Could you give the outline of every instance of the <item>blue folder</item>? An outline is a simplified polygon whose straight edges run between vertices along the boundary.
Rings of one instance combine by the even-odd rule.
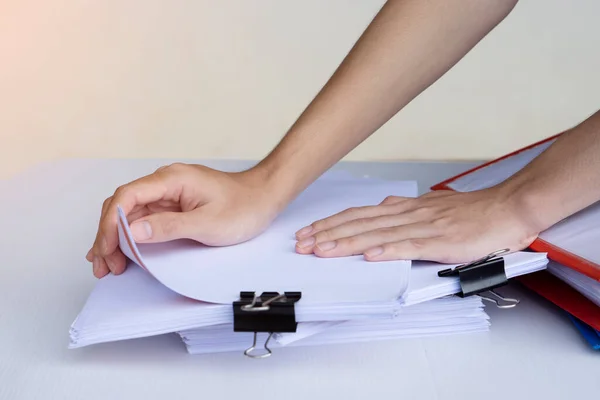
[[[600,350],[600,331],[594,329],[577,318],[568,313],[569,317],[575,326],[580,332],[584,338],[594,350]]]

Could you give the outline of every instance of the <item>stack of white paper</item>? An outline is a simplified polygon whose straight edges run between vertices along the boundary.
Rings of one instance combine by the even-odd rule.
[[[74,348],[100,343],[177,332],[205,334],[225,330],[231,335],[242,338],[248,335],[232,332],[233,317],[232,302],[238,300],[241,292],[271,292],[300,291],[303,297],[295,306],[295,315],[302,328],[296,335],[277,335],[277,343],[298,345],[328,340],[365,340],[388,337],[400,337],[476,331],[487,328],[487,315],[482,311],[479,297],[439,299],[460,292],[459,277],[439,278],[436,271],[450,267],[442,264],[420,262],[411,267],[411,260],[368,262],[361,257],[321,258],[311,255],[300,255],[295,252],[294,232],[309,223],[351,207],[379,204],[387,195],[414,197],[417,191],[415,182],[403,182],[322,178],[309,187],[280,216],[267,231],[255,239],[238,245],[225,247],[208,247],[191,241],[179,240],[168,243],[137,245],[133,240],[125,217],[121,212],[119,222],[120,247],[132,262],[126,272],[118,276],[109,275],[99,281],[71,327],[69,347]],[[511,277],[543,269],[547,262],[545,254],[529,253],[515,253],[504,257],[507,277]],[[227,349],[228,338],[222,336],[222,346],[210,346],[201,348]]]
[[[451,296],[401,309],[394,318],[368,320],[308,322],[299,323],[297,333],[280,333],[273,335],[268,344],[269,349],[274,349],[289,346],[302,346],[325,345],[370,341],[433,336],[463,333],[486,332],[489,328],[489,319],[483,308],[482,299],[476,295],[466,298]],[[186,346],[189,353],[194,354],[239,351],[244,352],[253,343],[253,333],[233,332],[232,324],[222,324],[211,327],[191,329],[178,332]],[[260,353],[269,335],[263,333],[258,335],[257,352]]]
[[[163,285],[141,268],[133,264],[121,276],[109,275],[99,281],[71,328],[71,348],[81,347],[97,343],[144,337],[203,327],[232,324],[233,320],[231,304],[217,304],[198,301],[182,296]],[[418,262],[410,271],[409,288],[403,296],[393,301],[380,301],[360,303],[328,304],[306,304],[301,301],[295,306],[297,322],[337,322],[352,320],[364,320],[368,324],[376,320],[389,320],[395,316],[432,309],[416,307],[431,303],[435,299],[460,292],[458,277],[439,278],[436,272],[449,266],[435,263]],[[508,278],[543,269],[547,262],[545,255],[537,253],[518,252],[504,257]],[[467,301],[459,298],[453,301]]]
[[[232,304],[216,304],[199,301],[182,296],[163,285],[141,268],[133,264],[121,276],[108,275],[99,281],[70,329],[70,348],[76,348],[98,343],[137,338],[169,333],[192,328],[233,323]],[[392,318],[399,305],[393,301],[384,302],[354,303],[323,305],[311,305],[300,302],[296,307],[296,321],[340,321],[367,318]]]
[[[554,261],[550,261],[547,267],[548,271],[552,274],[568,284],[591,301],[600,307],[600,282],[593,279],[585,275],[565,266]]]

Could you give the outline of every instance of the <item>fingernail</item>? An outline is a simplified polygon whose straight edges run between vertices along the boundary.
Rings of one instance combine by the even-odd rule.
[[[369,249],[366,253],[365,251],[365,256],[370,257],[375,257],[382,254],[384,250],[383,247],[375,247],[377,248]]]
[[[137,222],[131,225],[131,230],[134,240],[139,241],[150,239],[152,235],[152,229],[149,222],[145,221],[140,221],[142,222]]]
[[[336,247],[336,242],[334,241],[330,241],[328,242],[324,242],[317,245],[318,248],[323,251],[328,251]]]
[[[98,272],[99,265],[99,261],[98,257],[94,257],[93,262],[93,272],[95,276]]]
[[[311,226],[307,226],[296,232],[297,237],[298,236],[303,236],[310,233],[313,229],[313,227]]]
[[[309,237],[309,238],[302,240],[297,243],[297,246],[302,248],[314,245],[315,242],[315,238],[313,237]]]

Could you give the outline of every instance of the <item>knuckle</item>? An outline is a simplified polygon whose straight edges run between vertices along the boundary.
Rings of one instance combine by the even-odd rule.
[[[183,171],[185,171],[190,167],[187,164],[179,162],[175,162],[165,167],[164,171],[172,173],[179,173]]]
[[[399,196],[395,196],[391,195],[386,197],[385,198],[381,203],[382,204],[387,204],[396,202],[401,199]]]
[[[109,206],[111,202],[113,197],[108,197],[110,198],[105,199],[102,205],[102,209],[104,210]]]
[[[118,187],[115,192],[115,196],[113,197],[122,197],[126,196],[129,192],[130,190],[130,186],[128,185],[122,185]]]

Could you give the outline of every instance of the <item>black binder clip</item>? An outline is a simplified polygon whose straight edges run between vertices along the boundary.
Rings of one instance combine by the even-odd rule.
[[[506,276],[504,258],[499,256],[510,251],[509,249],[502,249],[473,262],[452,268],[442,270],[438,272],[438,277],[459,276],[461,290],[457,295],[461,297],[466,297],[472,295],[479,295],[483,300],[495,303],[498,308],[511,308],[516,306],[520,301],[516,299],[503,297],[493,289],[506,285],[508,281]],[[483,295],[482,292],[487,292],[495,298]]]
[[[254,332],[254,338],[252,346],[244,351],[244,355],[253,358],[265,358],[273,354],[268,345],[269,341],[274,333],[289,332],[296,332],[297,326],[295,314],[295,303],[301,299],[301,292],[285,292],[282,295],[277,292],[265,292],[258,296],[253,292],[240,292],[240,300],[233,302],[234,332]],[[257,332],[268,332],[269,335],[264,345],[265,352],[260,354],[252,354],[256,348],[257,336]]]

